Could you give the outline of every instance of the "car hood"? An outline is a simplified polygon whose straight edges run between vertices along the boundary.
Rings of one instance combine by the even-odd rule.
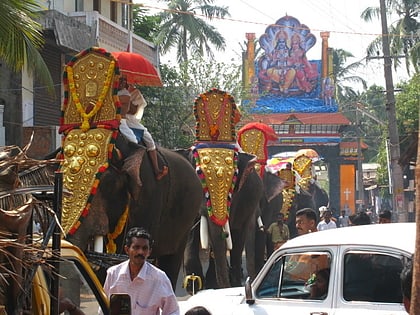
[[[235,308],[239,305],[245,301],[245,291],[244,287],[233,287],[235,288],[217,289],[210,289],[199,291],[198,293],[184,301],[179,301],[180,310],[180,314],[185,314],[186,311],[193,307],[198,306],[203,306],[207,308],[211,313],[218,314],[228,314],[232,313]]]

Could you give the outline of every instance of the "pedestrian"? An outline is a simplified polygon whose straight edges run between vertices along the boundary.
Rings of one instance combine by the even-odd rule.
[[[284,222],[284,214],[280,212],[280,213],[277,214],[277,221],[273,223],[268,227],[267,232],[269,234],[270,234],[273,247],[274,250],[278,249],[282,245],[289,239],[290,235],[288,227]]]
[[[118,95],[121,105],[121,117],[119,129],[125,138],[130,142],[136,144],[144,142],[148,154],[150,158],[154,173],[157,180],[159,180],[168,174],[168,167],[164,165],[162,169],[159,169],[158,157],[156,145],[148,129],[140,122],[144,109],[148,105],[140,91],[131,84],[128,84],[125,78],[121,76]]]
[[[317,216],[314,210],[310,208],[305,208],[298,210],[296,213],[296,220],[295,222],[297,231],[299,235],[301,235],[317,231]]]
[[[338,220],[338,226],[339,228],[344,227],[350,226],[349,225],[349,217],[346,213],[346,210],[342,210],[341,213],[341,215]]]
[[[317,230],[320,231],[337,228],[336,224],[335,222],[331,220],[332,214],[330,210],[326,210],[324,213],[323,218],[318,224],[317,226]]]
[[[153,315],[157,314],[166,315],[180,315],[180,310],[170,280],[164,272],[147,261],[151,253],[153,241],[150,234],[144,228],[134,227],[129,230],[126,237],[124,249],[129,259],[108,269],[106,279],[104,285],[104,290],[109,299],[112,294],[121,293],[129,294],[131,301],[131,315]]]
[[[391,211],[387,210],[383,210],[379,215],[379,224],[390,223],[391,223],[392,216]]]

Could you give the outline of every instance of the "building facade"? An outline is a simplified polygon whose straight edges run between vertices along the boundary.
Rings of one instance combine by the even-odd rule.
[[[3,104],[3,123],[0,127],[0,145],[25,145],[33,131],[38,139],[42,139],[43,146],[32,146],[30,152],[32,156],[40,158],[53,150],[61,144],[61,138],[57,133],[63,94],[62,77],[64,66],[76,53],[93,46],[101,47],[110,52],[129,50],[142,55],[147,59],[158,69],[159,65],[159,56],[157,47],[152,43],[130,32],[132,4],[132,0],[123,2],[108,0],[50,0],[48,1],[38,1],[42,9],[39,21],[43,27],[45,44],[41,52],[53,79],[54,85],[54,96],[47,92],[47,88],[43,86],[36,80],[36,76],[31,76],[24,71],[20,73],[12,73],[5,65],[0,73],[0,116]]]

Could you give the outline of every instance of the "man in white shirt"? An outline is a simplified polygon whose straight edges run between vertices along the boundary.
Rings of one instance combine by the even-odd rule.
[[[332,214],[330,210],[326,210],[323,215],[323,220],[320,221],[317,226],[317,230],[320,231],[329,229],[333,229],[337,227],[335,222],[331,220]]]
[[[107,276],[104,285],[104,290],[109,299],[113,293],[125,293],[131,296],[131,315],[154,315],[158,314],[165,315],[180,315],[179,307],[170,280],[164,272],[148,262],[147,259],[151,253],[152,241],[150,234],[141,228],[136,227],[129,230],[125,242],[124,249],[130,260],[111,267],[107,271]]]

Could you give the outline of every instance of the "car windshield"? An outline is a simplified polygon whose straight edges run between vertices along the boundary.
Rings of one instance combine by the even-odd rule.
[[[328,293],[331,257],[330,252],[310,252],[308,253],[298,253],[285,255],[279,258],[272,266],[270,270],[266,275],[256,291],[257,298],[278,298],[303,299],[318,300],[326,298]]]

